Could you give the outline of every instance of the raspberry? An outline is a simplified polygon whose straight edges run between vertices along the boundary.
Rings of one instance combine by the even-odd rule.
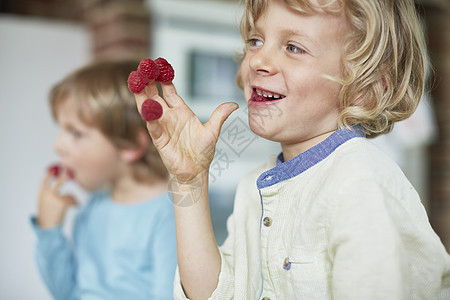
[[[48,169],[48,173],[52,175],[53,176],[57,177],[60,173],[62,168],[61,168],[59,164],[55,164],[51,165]]]
[[[64,169],[60,164],[56,163],[55,163],[48,168],[48,173],[55,177],[58,177]],[[74,179],[75,177],[75,176],[74,172],[70,169],[66,167],[65,167],[67,174],[70,179]]]
[[[173,81],[174,77],[174,70],[172,66],[165,59],[160,57],[154,61],[159,68],[160,73],[157,79],[155,80],[157,81],[165,83]]]
[[[131,92],[134,93],[138,93],[140,92],[146,87],[150,80],[147,76],[143,74],[138,71],[132,71],[129,76],[128,79],[128,86]]]
[[[148,99],[143,102],[143,103],[141,107],[141,115],[144,120],[148,122],[151,121],[159,119],[162,115],[163,111],[161,104],[156,101],[152,99]]]
[[[150,80],[154,80],[158,78],[160,72],[159,69],[158,65],[152,60],[148,58],[144,58],[140,63],[137,70],[141,73],[146,75]]]

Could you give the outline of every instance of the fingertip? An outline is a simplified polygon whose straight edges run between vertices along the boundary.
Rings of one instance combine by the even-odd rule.
[[[239,106],[237,103],[233,102],[225,102],[218,106],[212,114],[206,125],[219,135],[221,128],[224,123],[228,118]]]
[[[226,102],[225,104],[224,102],[220,108],[220,109],[224,114],[226,117],[227,119],[229,115],[239,108],[239,104],[235,102]]]
[[[46,172],[44,176],[42,181],[46,184],[50,182],[51,179],[54,175],[48,172]]]
[[[68,171],[64,171],[64,172],[57,177],[56,176],[55,188],[58,189],[68,180],[69,176],[67,172]]]
[[[66,203],[70,206],[78,206],[78,202],[76,200],[72,199],[71,199]]]
[[[62,196],[62,198],[64,202],[67,206],[78,206],[78,202],[76,200],[73,196],[69,194],[66,194]]]
[[[233,109],[233,111],[239,108],[239,104],[235,102],[228,102],[229,106]]]
[[[157,101],[149,98],[145,100],[142,104],[140,112],[142,118],[147,122],[149,122],[160,119],[163,114],[163,108],[161,104]]]

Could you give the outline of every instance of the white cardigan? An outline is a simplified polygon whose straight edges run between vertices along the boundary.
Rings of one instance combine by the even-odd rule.
[[[439,238],[430,226],[426,212],[416,192],[397,165],[393,161],[356,131],[340,129],[323,142],[289,161],[282,163],[282,155],[273,158],[264,166],[244,178],[237,189],[234,210],[227,223],[229,236],[220,250],[221,256],[221,269],[218,286],[209,299],[308,299],[379,300],[396,299],[450,299],[450,258]],[[175,299],[187,299],[183,293],[177,270],[174,293]]]

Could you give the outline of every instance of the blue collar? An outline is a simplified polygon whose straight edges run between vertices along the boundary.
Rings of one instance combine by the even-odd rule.
[[[283,154],[281,152],[277,159],[277,166],[261,174],[257,180],[257,185],[258,189],[261,189],[289,179],[298,175],[320,162],[332,153],[337,148],[344,143],[349,140],[356,137],[365,137],[365,136],[362,126],[353,126],[352,129],[342,128],[339,129],[332,134],[325,140],[290,160],[284,162]]]

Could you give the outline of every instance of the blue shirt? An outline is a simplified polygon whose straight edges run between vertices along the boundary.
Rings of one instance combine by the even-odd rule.
[[[75,220],[72,241],[65,238],[60,227],[46,230],[40,229],[36,224],[36,219],[32,217],[32,223],[38,238],[36,257],[38,267],[44,281],[55,299],[93,299],[121,299],[173,299],[173,279],[177,263],[176,252],[175,227],[173,205],[170,196],[166,193],[147,201],[135,204],[122,204],[112,201],[108,193],[95,193],[83,209],[79,212]]]

